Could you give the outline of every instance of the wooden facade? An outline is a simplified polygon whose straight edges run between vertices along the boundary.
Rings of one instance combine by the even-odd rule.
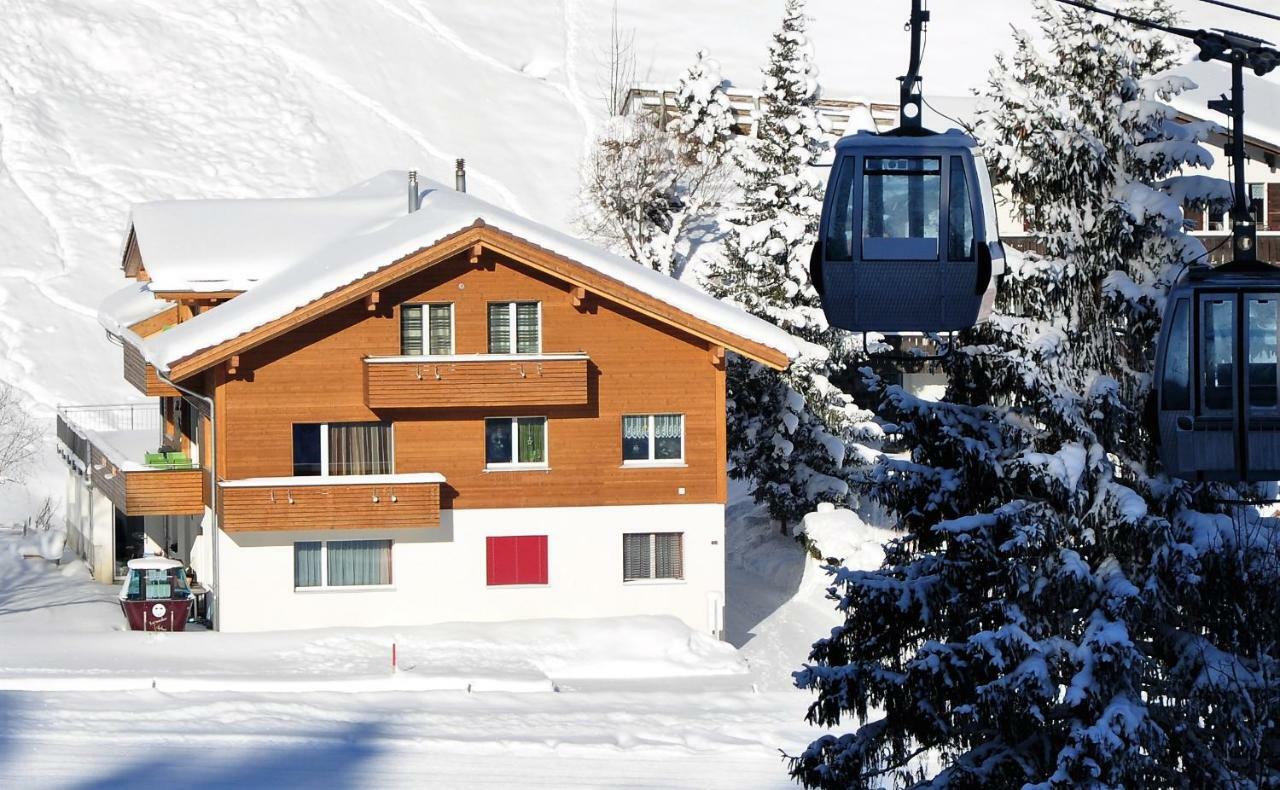
[[[198,469],[167,469],[125,470],[97,447],[91,445],[89,470],[94,487],[102,491],[118,510],[129,516],[198,515],[204,513],[205,500],[203,480],[205,473]]]
[[[180,397],[181,393],[173,387],[160,379],[154,366],[146,362],[140,350],[125,337],[122,341],[123,364],[124,378],[144,395],[151,396],[157,396]]]
[[[479,355],[471,359],[452,357],[437,359],[426,357],[417,360],[389,361],[367,359],[365,363],[365,402],[372,409],[455,408],[502,406],[583,406],[589,403],[589,359],[585,356],[524,355],[490,361]]]
[[[226,532],[409,528],[438,527],[440,523],[440,483],[369,484],[344,482],[340,477],[325,485],[291,485],[286,481],[250,486],[222,486],[220,492],[221,526]]]

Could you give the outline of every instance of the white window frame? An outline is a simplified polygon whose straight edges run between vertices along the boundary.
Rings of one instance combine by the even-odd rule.
[[[485,322],[486,336],[486,350],[491,346],[491,338],[487,336],[489,331],[488,316],[488,306],[496,304],[506,304],[508,308],[508,335],[510,342],[510,348],[508,352],[486,352],[496,354],[509,354],[532,353],[541,354],[543,347],[543,325],[542,302],[533,300],[495,300],[486,304]],[[518,352],[517,321],[517,304],[535,304],[537,313],[537,349],[533,352]]]
[[[686,455],[686,417],[685,413],[665,412],[659,412],[650,414],[636,413],[623,414],[620,420],[620,437],[624,443],[626,438],[621,434],[625,429],[625,418],[630,417],[646,417],[648,421],[649,455],[647,459],[628,460],[624,458],[622,462],[622,467],[682,467],[687,466]],[[658,416],[680,416],[680,457],[673,459],[656,459],[655,418]]]
[[[654,575],[643,577],[627,578],[625,574],[625,536],[622,542],[622,547],[624,564],[623,585],[678,584],[686,583],[685,564],[685,532],[652,532],[624,533],[624,536],[628,534],[643,534],[649,537],[649,566],[651,574],[656,574],[657,569],[656,552],[656,538],[658,534],[676,534],[680,536],[680,566],[682,575],[678,577],[661,577]]]
[[[351,477],[348,475],[331,475],[329,471],[329,444],[328,431],[331,423],[327,422],[318,423],[300,422],[292,425],[320,425],[320,476],[325,478],[332,477],[336,478]],[[390,474],[395,474],[396,460],[396,431],[394,422],[389,422],[390,430]],[[363,422],[384,422],[382,421],[340,421],[332,424],[357,424]]]
[[[493,416],[484,418],[485,431],[484,435],[485,471],[502,471],[545,470],[549,469],[549,452],[550,448],[549,437],[549,420],[546,416],[538,415],[522,415],[513,417],[499,416]],[[518,439],[518,421],[522,419],[541,419],[543,423],[543,437],[544,459],[540,462],[520,462],[514,460],[510,462],[489,463],[487,459],[487,423],[491,420],[510,420],[512,435],[512,458],[518,458],[516,443]]]
[[[427,308],[422,317],[422,330],[423,352],[419,355],[401,355],[405,356],[441,356],[452,355],[456,353],[456,322],[457,310],[455,302],[441,301],[432,301],[428,302],[406,302],[400,308],[409,307]],[[429,310],[430,306],[450,306],[450,326],[449,349],[442,354],[430,354],[429,324]],[[403,328],[403,316],[401,320]]]
[[[332,592],[386,591],[395,589],[395,548],[396,541],[392,538],[344,538],[346,539],[297,540],[293,541],[294,550],[290,561],[294,563],[294,591],[298,593]],[[387,540],[391,564],[391,582],[386,584],[360,585],[343,585],[329,586],[328,581],[328,547],[331,542],[349,542],[361,540]],[[296,543],[321,543],[320,573],[322,583],[318,586],[296,586]]]

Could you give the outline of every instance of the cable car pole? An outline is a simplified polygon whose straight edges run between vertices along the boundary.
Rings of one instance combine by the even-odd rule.
[[[1224,149],[1233,162],[1233,202],[1231,212],[1234,262],[1248,263],[1257,262],[1256,240],[1257,224],[1250,212],[1250,201],[1247,193],[1245,167],[1246,154],[1243,125],[1244,119],[1244,100],[1243,67],[1247,56],[1241,51],[1233,49],[1229,57],[1232,74],[1231,96],[1212,100],[1208,104],[1209,109],[1228,115],[1231,119],[1231,137]],[[1202,44],[1201,60],[1225,59],[1219,56],[1205,57],[1206,51]]]
[[[911,50],[908,74],[900,78],[900,128],[914,132],[922,131],[922,95],[920,70],[921,66],[923,35],[930,18],[926,0],[912,0],[912,11],[908,26],[911,32]]]

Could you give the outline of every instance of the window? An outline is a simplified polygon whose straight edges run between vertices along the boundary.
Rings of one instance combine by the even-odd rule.
[[[491,586],[504,585],[544,585],[548,583],[547,536],[543,535],[488,537],[486,541],[487,584]]]
[[[392,540],[347,540],[343,541],[307,541],[294,543],[294,562],[295,588],[349,587],[358,586],[389,586],[392,582]]]
[[[485,419],[485,450],[486,466],[499,468],[527,466],[536,467],[545,466],[547,462],[546,441],[547,429],[545,417],[526,417],[512,418],[502,417]]]
[[[1271,409],[1277,407],[1277,327],[1280,298],[1248,298],[1248,388],[1249,404],[1251,408]]]
[[[402,305],[401,310],[401,354],[406,356],[431,355],[445,355],[454,353],[453,334],[453,304],[425,304],[423,305]],[[425,344],[424,341],[424,315],[425,319]]]
[[[393,472],[392,424],[387,422],[365,423],[293,424],[294,476],[326,476],[378,474],[389,474]]]
[[[623,572],[624,582],[648,579],[683,579],[683,548],[682,533],[629,533],[623,535]]]
[[[855,225],[853,217],[853,194],[855,158],[851,156],[844,158],[837,179],[825,241],[825,258],[831,261],[852,261],[853,251],[853,234]]]
[[[1190,396],[1190,354],[1188,306],[1187,300],[1179,299],[1174,306],[1169,341],[1164,362],[1162,389],[1162,407],[1166,410],[1187,410],[1191,409]]]
[[[1206,299],[1203,304],[1204,362],[1205,366],[1203,404],[1206,409],[1231,411],[1233,407],[1234,375],[1233,371],[1234,353],[1234,301],[1220,299]]]
[[[622,419],[623,457],[624,464],[642,464],[646,462],[674,463],[683,461],[684,429],[683,414],[658,414],[654,415],[625,415]]]
[[[1263,183],[1249,183],[1247,187],[1247,194],[1249,214],[1260,231],[1266,229],[1267,220],[1266,193],[1267,185]],[[1229,209],[1209,216],[1208,231],[1219,231],[1230,230],[1233,224]]]
[[[948,259],[952,261],[974,261],[974,235],[973,212],[971,207],[963,159],[952,156],[950,160],[950,172],[948,202]]]
[[[940,162],[938,158],[903,157],[899,158],[865,158],[863,178],[863,258],[867,260],[936,260],[938,256],[939,216],[941,203],[941,185]]]
[[[489,353],[501,354],[514,353],[541,353],[540,325],[540,302],[499,302],[488,304]]]

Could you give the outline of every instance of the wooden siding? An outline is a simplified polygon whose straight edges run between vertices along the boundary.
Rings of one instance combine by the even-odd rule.
[[[137,470],[123,471],[95,446],[91,446],[90,476],[93,486],[102,492],[121,511],[129,516],[184,515],[201,515],[204,511],[205,500],[202,479],[206,474],[199,469],[177,470]]]
[[[334,484],[294,486],[282,485],[220,487],[221,527],[228,532],[294,530],[412,528],[435,527],[440,525],[440,483],[384,484],[343,484],[340,478],[334,478]]]
[[[436,472],[445,475],[441,507],[474,508],[724,502],[724,379],[707,340],[593,294],[576,304],[570,284],[536,269],[488,254],[475,266],[464,252],[384,289],[375,312],[357,301],[242,353],[236,375],[227,375],[225,365],[212,368],[211,384],[216,389],[219,477],[228,480],[292,475],[292,423],[387,420],[394,424],[395,473]],[[513,300],[539,301],[542,305],[542,352],[549,354],[583,353],[589,357],[586,404],[569,406],[457,406],[429,409],[371,409],[364,399],[365,357],[400,353],[400,303],[447,302],[454,304],[456,354],[483,354],[487,349],[486,303]],[[544,416],[548,417],[548,471],[485,471],[485,417]],[[686,466],[642,468],[622,466],[621,423],[623,414],[684,413]],[[355,527],[354,513],[343,523]]]
[[[588,404],[588,359],[531,360],[476,360],[433,362],[366,362],[366,403],[372,409],[473,407],[504,406],[580,406]]]
[[[181,393],[160,379],[154,367],[145,361],[140,350],[132,344],[126,338],[122,340],[124,378],[146,396],[162,396],[179,397]]]

